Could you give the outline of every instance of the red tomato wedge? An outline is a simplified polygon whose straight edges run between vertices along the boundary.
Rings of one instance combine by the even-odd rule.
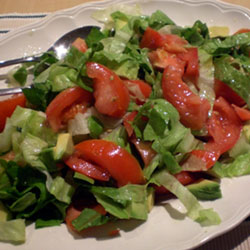
[[[139,153],[144,163],[145,167],[146,167],[150,164],[151,160],[155,157],[157,153],[153,150],[151,146],[152,146],[152,142],[144,141],[143,141],[139,139],[134,139],[134,138],[130,140],[132,142]]]
[[[84,53],[88,48],[86,43],[85,40],[79,37],[80,38],[78,38],[72,43],[72,47],[73,46],[79,50],[80,51]]]
[[[238,139],[239,139],[242,127],[242,123],[231,105],[222,97],[220,97],[215,101],[211,118],[208,121],[207,126],[209,135],[212,137],[212,140],[208,142],[205,146],[205,150],[219,152],[222,154],[230,149],[234,146]]]
[[[227,100],[229,103],[234,104],[238,106],[243,106],[245,103],[245,101],[232,89],[225,83],[217,79],[215,79],[214,85],[214,89],[216,96],[216,98],[219,98],[220,96]]]
[[[184,74],[184,79],[188,80],[192,82],[197,86],[197,84],[199,76],[199,66],[198,49],[194,47],[192,48],[190,48],[186,49],[186,52],[177,54],[178,57],[182,60],[186,62],[186,66]]]
[[[147,27],[143,35],[140,43],[140,47],[143,48],[148,48],[153,50],[159,48],[159,47],[163,47],[166,41],[165,40],[164,36],[162,35],[157,31],[149,27]]]
[[[187,85],[182,79],[184,73],[184,69],[185,63],[177,57],[175,64],[169,65],[164,71],[162,81],[163,97],[168,101],[177,109],[180,115],[180,120],[185,126],[195,130],[198,130],[203,128],[208,118],[208,112],[210,109],[210,103],[205,99],[201,98],[197,95],[192,92]]]
[[[148,56],[150,61],[153,66],[160,69],[164,69],[168,66],[175,63],[176,59],[176,55],[172,53],[170,53],[161,48],[159,48],[157,49],[152,51],[148,53]]]
[[[138,162],[129,152],[112,142],[99,139],[94,139],[92,140],[87,140],[80,143],[75,146],[76,150],[81,153],[85,160],[98,165],[103,168],[107,170],[110,174],[117,182],[117,186],[123,186],[130,183],[133,184],[140,184],[144,183],[144,178],[143,173],[140,166]]]
[[[232,104],[232,106],[234,109],[236,113],[240,119],[240,120],[244,122],[245,121],[249,121],[250,119],[250,110],[236,106],[237,105]]]
[[[204,144],[204,150],[193,150],[191,153],[189,158],[184,162],[182,166],[184,170],[193,171],[205,171],[213,166],[222,154],[231,149],[235,144],[239,138],[241,133],[242,125],[240,120],[234,110],[231,106],[224,98],[221,97],[215,101],[211,118],[208,120],[207,125],[208,132],[211,138],[208,142]]]
[[[26,103],[26,99],[24,95],[25,94],[16,94],[14,95],[13,95],[7,99],[0,101],[0,132],[2,132],[5,126],[6,120],[9,116],[10,117],[16,108],[18,106],[25,107]]]
[[[97,63],[91,62],[86,64],[88,76],[94,80],[94,88],[95,106],[97,110],[101,113],[112,117],[121,118],[126,112],[130,101],[128,89],[120,78],[116,74],[106,67]]]
[[[130,95],[136,98],[136,100],[140,102],[140,101],[143,102],[148,98],[149,98],[150,94],[151,94],[152,90],[151,86],[145,82],[141,80],[123,80],[124,83],[127,87]]]
[[[77,105],[79,103],[87,103],[85,104],[91,103],[92,99],[92,94],[89,92],[85,90],[80,87],[73,87],[65,90],[58,94],[52,101],[48,106],[46,110],[47,119],[52,129],[56,132],[61,129],[63,120],[63,116],[65,112],[69,111],[69,110],[73,105]]]
[[[76,153],[65,160],[65,164],[70,167],[70,168],[76,172],[80,173],[96,180],[104,181],[108,181],[110,178],[110,173],[105,169],[96,165],[86,161],[80,157],[81,155]]]
[[[172,34],[161,34],[157,31],[149,27],[145,30],[141,40],[140,45],[141,48],[145,48],[145,47],[153,50],[159,48],[163,48],[167,51],[172,53],[185,52],[186,50],[183,46],[187,44],[187,41],[176,35]]]
[[[188,160],[189,164],[192,165],[192,171],[205,171],[212,167],[218,159],[220,155],[220,152],[212,152],[204,150],[193,150]]]
[[[246,33],[250,32],[250,29],[245,28],[241,28],[243,29],[240,29],[236,32],[234,34]]]
[[[131,124],[136,116],[138,112],[136,111],[132,111],[132,112],[126,115],[123,119],[123,124],[126,130],[129,137],[131,137],[134,131],[132,126]]]

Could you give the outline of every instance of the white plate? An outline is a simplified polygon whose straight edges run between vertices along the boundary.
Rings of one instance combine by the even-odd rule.
[[[222,188],[223,198],[213,202],[207,202],[203,203],[204,207],[213,207],[220,215],[222,219],[222,223],[218,226],[203,228],[196,223],[176,212],[173,207],[184,211],[183,206],[176,200],[172,200],[164,206],[156,206],[149,215],[149,219],[145,223],[125,222],[120,223],[121,232],[120,236],[112,238],[94,237],[76,238],[68,232],[65,226],[34,230],[32,225],[27,228],[27,241],[24,245],[15,246],[8,244],[0,243],[0,249],[10,250],[14,249],[21,250],[52,250],[56,249],[65,250],[82,249],[95,250],[99,249],[106,250],[123,250],[127,249],[140,250],[168,250],[176,249],[180,250],[193,248],[231,229],[237,225],[249,215],[250,209],[250,194],[249,190],[250,176],[246,176],[238,178],[222,180]],[[97,24],[90,16],[93,11],[115,3],[135,3],[135,1],[126,1],[118,0],[116,1],[105,1],[94,3],[85,4],[74,8],[56,13],[36,23],[16,30],[6,35],[0,42],[0,60],[8,59],[39,52],[44,51],[59,37],[66,32],[79,26],[93,24]],[[250,28],[250,11],[243,8],[214,1],[178,0],[180,1],[162,0],[154,1],[138,1],[142,7],[143,13],[149,14],[158,9],[163,11],[179,25],[191,25],[195,20],[199,19],[211,26],[216,25],[226,26],[230,27],[231,34],[241,27]]]

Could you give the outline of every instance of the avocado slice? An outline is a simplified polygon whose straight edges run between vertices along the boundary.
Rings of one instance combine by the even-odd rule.
[[[55,160],[59,160],[66,157],[72,155],[74,151],[74,145],[72,137],[72,135],[68,133],[61,133],[63,134],[59,134],[57,139],[57,143],[53,150]]]
[[[154,205],[155,197],[155,189],[152,187],[148,187],[147,192],[147,202],[148,212],[149,212],[153,209]]]
[[[10,219],[11,217],[10,213],[9,212],[0,200],[0,222],[6,221]]]
[[[222,197],[220,186],[220,185],[218,182],[210,180],[204,179],[196,183],[191,184],[185,187],[189,188],[188,189],[197,199],[202,200],[214,200]]]

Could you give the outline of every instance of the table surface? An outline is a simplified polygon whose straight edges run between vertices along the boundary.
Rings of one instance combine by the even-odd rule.
[[[68,8],[87,2],[94,1],[92,0],[1,0],[0,13],[0,14],[7,13],[15,12],[22,13],[45,12],[51,12],[62,9]],[[250,1],[248,0],[221,0],[221,1],[239,5],[249,8],[250,8]]]

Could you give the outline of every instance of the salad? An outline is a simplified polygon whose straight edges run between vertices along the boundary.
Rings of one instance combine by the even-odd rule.
[[[203,226],[218,225],[221,220],[219,214],[211,208],[206,208],[201,205],[200,200],[213,200],[221,198],[220,179],[226,177],[236,177],[250,173],[249,161],[250,135],[249,86],[250,58],[250,30],[241,30],[232,35],[211,35],[206,24],[198,20],[190,27],[180,27],[164,13],[159,10],[149,16],[143,15],[134,6],[116,10],[112,9],[101,10],[94,14],[94,18],[105,24],[103,30],[93,28],[85,40],[77,39],[72,45],[65,58],[59,61],[52,52],[45,53],[39,63],[23,65],[14,72],[12,77],[22,85],[26,82],[28,71],[34,75],[32,88],[23,89],[23,93],[0,102],[1,119],[0,126],[0,241],[19,243],[25,242],[25,226],[31,221],[39,228],[59,225],[65,222],[71,232],[82,234],[90,228],[98,227],[112,221],[133,219],[145,221],[158,198],[169,198],[172,194],[181,201],[186,209],[186,216]],[[107,233],[113,235],[119,233],[119,229]]]

